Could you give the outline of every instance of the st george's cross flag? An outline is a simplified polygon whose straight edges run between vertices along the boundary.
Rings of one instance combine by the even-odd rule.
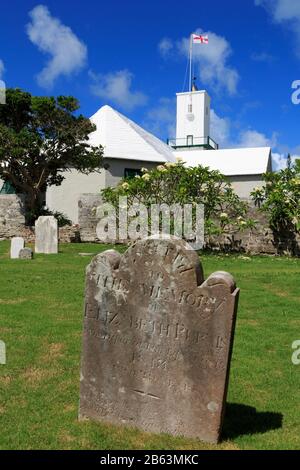
[[[208,44],[209,40],[208,41],[208,36],[198,35],[194,34],[192,35],[193,39],[193,43],[196,44],[194,43],[201,44]]]

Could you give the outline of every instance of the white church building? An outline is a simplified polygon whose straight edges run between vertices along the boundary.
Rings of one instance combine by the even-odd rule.
[[[190,92],[177,93],[177,102],[176,138],[168,140],[168,145],[117,111],[107,105],[100,108],[90,119],[98,127],[90,136],[90,143],[95,146],[102,145],[104,149],[104,167],[100,172],[94,172],[88,175],[84,175],[74,170],[65,173],[65,179],[60,187],[55,186],[48,188],[46,195],[46,205],[50,210],[62,212],[70,218],[74,224],[78,222],[78,200],[80,195],[86,193],[98,193],[105,187],[117,185],[124,176],[133,176],[139,173],[142,167],[150,169],[158,165],[168,162],[176,162],[177,157],[181,158],[187,166],[206,166],[213,170],[218,170],[228,178],[237,194],[242,198],[248,198],[253,188],[263,185],[262,174],[272,170],[270,147],[252,148],[220,149],[210,135],[210,98],[206,91],[194,90]]]

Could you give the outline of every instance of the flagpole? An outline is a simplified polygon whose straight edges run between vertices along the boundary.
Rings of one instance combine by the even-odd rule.
[[[192,52],[193,38],[193,34],[191,34],[190,37],[190,48],[189,52],[190,58],[190,62],[189,79],[189,90],[191,93],[192,89]]]

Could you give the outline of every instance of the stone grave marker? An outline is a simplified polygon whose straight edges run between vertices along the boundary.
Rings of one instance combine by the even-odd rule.
[[[0,365],[5,365],[6,363],[6,347],[5,343],[1,340],[0,341]]]
[[[20,250],[19,255],[19,259],[32,259],[33,257],[33,253],[31,248],[22,248],[24,249]]]
[[[40,216],[35,223],[35,252],[37,253],[54,254],[58,253],[58,226],[57,221],[54,216]]]
[[[219,441],[224,413],[239,291],[231,275],[222,271],[214,273],[204,280],[202,267],[196,252],[187,249],[186,243],[181,240],[162,240],[148,239],[137,242],[122,255],[111,249],[96,256],[87,268],[86,282],[79,418],[133,426],[149,432],[181,435],[215,443]]]
[[[10,258],[13,259],[18,259],[20,251],[24,248],[24,238],[20,237],[15,237],[11,239],[11,241]]]

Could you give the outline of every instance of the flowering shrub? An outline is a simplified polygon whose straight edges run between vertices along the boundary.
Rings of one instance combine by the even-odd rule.
[[[104,201],[110,203],[117,209],[120,197],[127,196],[128,208],[135,203],[143,203],[149,210],[152,204],[166,204],[170,206],[174,204],[191,204],[195,205],[204,204],[205,228],[207,235],[216,235],[224,233],[232,233],[248,227],[254,223],[250,220],[246,220],[247,205],[235,194],[230,184],[219,171],[213,171],[201,166],[191,168],[185,167],[183,162],[179,160],[175,163],[167,163],[149,171],[143,167],[141,176],[123,179],[116,188],[109,187],[101,191]]]
[[[261,188],[255,188],[251,195],[256,204],[264,211],[268,214],[270,226],[276,231],[288,230],[300,233],[300,160],[297,160],[293,166],[289,157],[287,168],[275,173],[266,173],[264,176],[265,185]]]

